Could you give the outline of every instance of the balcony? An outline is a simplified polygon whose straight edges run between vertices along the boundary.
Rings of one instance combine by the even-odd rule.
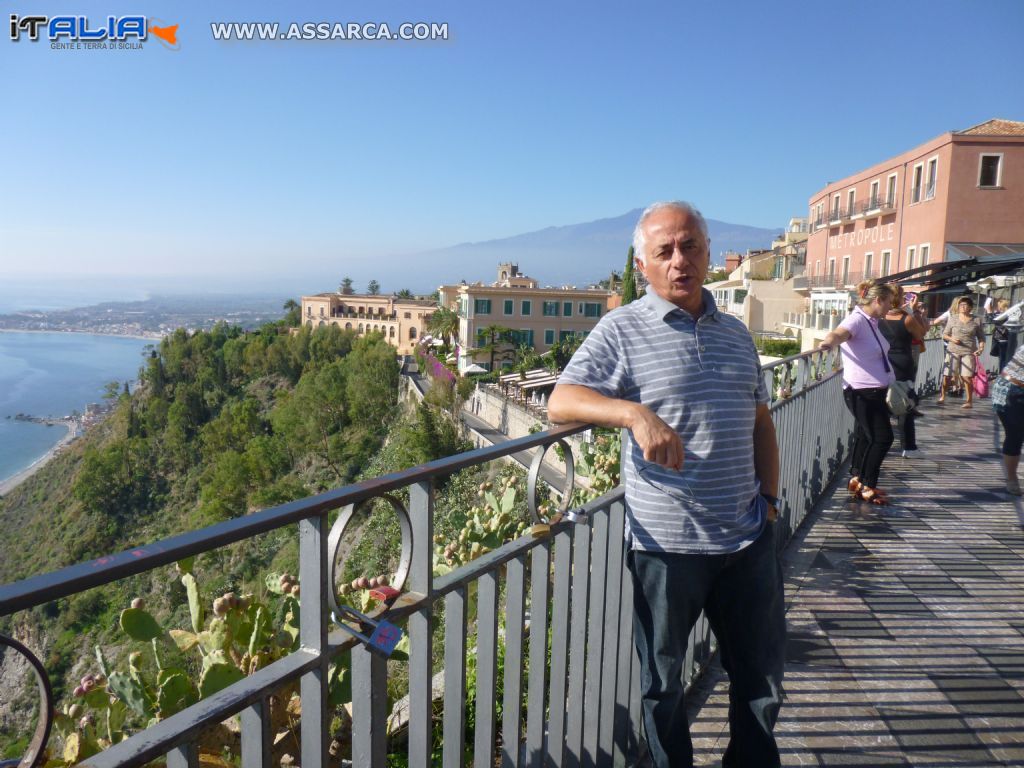
[[[879,196],[873,196],[859,205],[863,216],[870,216],[883,215],[895,211],[897,207],[895,196],[889,196],[885,197]]]
[[[576,424],[439,460],[16,583],[0,585],[0,617],[20,612],[288,526],[298,535],[301,585],[300,646],[282,658],[89,758],[82,765],[129,768],[165,758],[172,767],[200,765],[200,742],[208,726],[240,714],[242,766],[270,765],[271,695],[298,686],[302,707],[297,733],[304,768],[343,764],[381,768],[394,762],[424,768],[432,764],[490,766],[620,766],[637,764],[641,734],[631,615],[632,588],[622,543],[625,512],[622,487],[440,576],[431,569],[435,484],[451,472],[526,450],[542,450],[585,428]],[[958,461],[939,462],[952,415],[932,407],[923,428],[929,460],[904,460],[891,453],[883,469],[897,504],[882,510],[845,500],[845,482],[833,489],[850,445],[852,419],[843,407],[838,353],[812,353],[787,358],[762,369],[781,449],[779,547],[792,535],[786,552],[789,637],[785,703],[777,729],[787,764],[850,765],[850,755],[862,755],[861,765],[902,764],[1017,765],[1024,722],[1019,689],[1024,619],[1024,588],[1019,575],[1024,543],[1014,502],[995,490],[1002,472],[986,408],[956,415],[961,441]],[[411,640],[402,675],[356,631],[369,629],[339,618],[335,573],[338,543],[328,517],[389,493],[403,526],[403,557],[408,591],[373,616],[403,625]],[[682,674],[689,683],[702,674],[708,682],[691,697],[698,765],[720,763],[727,696],[706,619],[693,631]],[[329,663],[349,659],[352,743],[328,758],[335,704],[329,703]],[[942,342],[931,339],[920,357],[917,391],[934,392],[943,362]],[[388,682],[394,678],[406,687],[402,738],[389,737]],[[0,651],[46,658],[40,637],[18,645],[0,635]],[[41,712],[53,714],[46,668],[37,663]],[[30,748],[38,755],[50,732],[37,729]],[[443,643],[443,659],[435,676],[434,643]]]
[[[852,289],[863,280],[870,279],[877,276],[873,270],[866,272],[849,272],[845,274],[840,273],[811,276],[807,278],[809,288],[813,289],[817,288],[822,289],[826,288],[841,289],[845,288]]]

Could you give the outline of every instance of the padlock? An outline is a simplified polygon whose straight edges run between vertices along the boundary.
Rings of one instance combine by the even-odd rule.
[[[382,619],[376,620],[365,615],[348,606],[341,606],[341,610],[345,617],[373,628],[371,634],[367,636],[335,617],[336,622],[339,627],[366,645],[372,650],[388,658],[403,637],[403,631],[395,625]],[[391,601],[400,594],[396,589],[389,587],[378,587],[377,590],[387,590],[383,594]],[[390,597],[391,592],[396,594]]]

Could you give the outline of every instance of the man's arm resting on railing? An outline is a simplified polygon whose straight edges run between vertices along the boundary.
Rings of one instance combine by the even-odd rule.
[[[571,384],[557,384],[548,401],[548,416],[553,423],[584,422],[607,428],[625,428],[630,430],[646,460],[671,469],[681,469],[683,464],[683,444],[680,436],[649,408],[639,403],[605,396],[586,386]]]

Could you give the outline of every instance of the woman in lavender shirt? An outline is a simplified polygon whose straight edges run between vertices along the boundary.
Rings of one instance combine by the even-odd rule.
[[[882,505],[888,502],[886,494],[877,487],[881,465],[893,442],[894,437],[886,401],[887,388],[895,379],[888,357],[889,344],[878,328],[878,322],[891,308],[894,295],[893,287],[870,280],[858,284],[856,308],[838,327],[827,335],[819,347],[825,352],[842,344],[844,401],[855,419],[854,442],[851,458],[851,478],[848,488],[854,497],[870,503]]]

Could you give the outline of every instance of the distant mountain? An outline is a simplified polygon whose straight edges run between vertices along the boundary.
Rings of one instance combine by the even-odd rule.
[[[402,259],[404,281],[418,284],[431,275],[447,284],[457,283],[461,280],[490,282],[494,280],[497,263],[508,261],[518,264],[522,272],[535,278],[543,285],[573,284],[580,286],[607,276],[612,270],[621,271],[641,209],[636,209],[619,216],[578,224],[553,227],[505,238],[475,243],[466,243],[419,253]],[[712,263],[723,264],[721,254],[725,251],[743,252],[752,248],[766,248],[782,230],[761,228],[707,219],[712,249]]]

